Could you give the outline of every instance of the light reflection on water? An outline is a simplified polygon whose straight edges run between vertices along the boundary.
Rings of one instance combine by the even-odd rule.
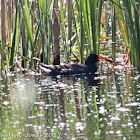
[[[96,75],[93,81],[93,77],[62,77],[58,76],[57,78],[43,75],[39,76],[35,75],[22,75],[18,74],[14,76],[9,77],[0,81],[1,90],[0,91],[0,109],[1,107],[0,116],[0,139],[14,139],[12,140],[20,139],[24,140],[29,139],[36,139],[34,140],[43,139],[64,139],[64,140],[68,139],[72,140],[77,139],[93,140],[100,139],[105,140],[134,139],[138,140],[140,136],[139,132],[140,130],[140,74],[134,69],[130,76],[126,73],[124,69],[120,69],[115,71],[110,71],[107,69],[102,69],[98,72],[102,76]]]

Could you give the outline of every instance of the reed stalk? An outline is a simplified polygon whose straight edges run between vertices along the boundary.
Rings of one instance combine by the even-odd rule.
[[[101,16],[103,3],[104,1],[103,0],[99,0],[98,8],[97,21],[96,26],[97,24],[97,49],[96,53],[99,54],[100,40],[100,32],[101,20]]]
[[[80,50],[80,43],[78,35],[78,24],[77,26],[78,22],[77,24],[74,13],[74,8],[72,6],[73,15],[73,19],[72,17],[73,22],[74,26],[73,24],[74,28],[76,39],[77,46],[78,50]],[[79,52],[80,52],[81,51],[79,51]],[[81,60],[80,61],[81,63]]]
[[[4,51],[5,47],[4,45],[6,42],[6,30],[5,21],[6,21],[5,17],[6,13],[5,6],[6,2],[3,0],[1,0],[1,38],[2,36],[1,41],[1,50],[0,48],[1,54],[1,75],[3,70],[4,70],[4,65],[6,57],[5,54],[5,49]]]
[[[88,11],[87,7],[88,9],[87,5],[87,1],[86,0],[82,0],[81,5],[83,13],[83,18],[86,32],[86,34],[88,42],[87,42],[89,47],[90,53],[91,51],[92,46],[91,48],[92,45],[91,40],[90,24],[89,23],[90,21],[88,19],[88,14],[90,14],[86,11]]]
[[[28,4],[27,0],[24,0],[24,5],[22,1],[23,0],[20,0],[21,8],[22,8],[22,12],[24,19],[24,21],[26,26],[27,34],[29,35],[27,35],[29,38],[29,40],[31,48],[31,58],[33,57],[35,56],[35,52],[33,44],[33,37],[31,25],[30,18],[29,12],[30,13],[29,11]],[[31,61],[31,67],[33,63],[32,58]]]
[[[97,36],[96,32],[97,34],[96,29],[96,11],[97,1],[95,0],[91,0],[89,1],[90,7],[89,6],[90,10],[90,16],[91,22],[90,20],[91,24],[92,38],[92,43],[93,45],[91,51],[95,53],[97,53],[96,43],[97,39],[96,36],[97,38],[96,34]]]
[[[17,49],[19,37],[19,30],[18,32],[19,28],[19,0],[16,4],[16,11],[15,20],[15,24],[14,31],[12,39],[12,42],[11,46],[12,44],[11,49],[10,64],[10,66],[12,66],[15,60],[15,57],[16,53],[15,52]]]
[[[79,54],[80,62],[83,63],[83,51],[84,47],[83,49],[84,45],[84,32],[83,21],[83,17],[82,13],[83,15],[82,8],[82,0],[80,0],[80,43]]]
[[[54,0],[53,15],[53,17],[54,21],[52,26],[53,30],[53,45],[54,43],[53,51],[53,64],[55,65],[59,65],[60,63],[60,53],[59,38],[60,33],[59,30],[60,32],[59,28],[60,28],[58,20],[58,12],[57,14],[58,6],[58,0]]]
[[[130,1],[130,0],[127,2],[123,0],[123,2],[125,9],[125,17],[129,17],[125,19],[127,20],[126,21],[128,28],[130,39],[129,44],[130,42],[131,50],[130,49],[131,56],[131,60],[133,65],[139,67],[140,67],[140,54],[139,43],[140,37],[139,32],[140,28],[139,23],[139,15],[136,11],[134,6],[135,6],[136,3],[138,3],[138,1]]]
[[[65,14],[63,7],[64,9],[63,5],[65,4],[61,1],[63,0],[60,0],[60,14],[61,22],[61,26],[62,32],[61,30],[62,34],[63,43],[64,47],[63,45],[64,51],[64,52],[66,63],[68,62],[68,54],[67,56],[69,49],[67,43],[67,37],[66,39],[67,35],[65,25],[65,16],[64,12]],[[70,30],[70,26],[69,28],[70,24],[70,21],[68,21],[68,30]],[[68,41],[70,38],[70,34],[68,31]],[[69,17],[68,20],[70,20]],[[69,1],[68,4],[69,6]]]
[[[67,19],[68,25],[68,33],[67,38],[69,42],[70,40],[69,47],[69,52],[67,54],[67,59],[65,60],[70,59],[71,59],[70,54],[71,56],[72,48],[72,39],[71,41],[72,33],[72,28],[71,24],[72,26],[71,16],[72,12],[71,11],[72,8],[71,3],[72,1],[71,0],[67,0],[67,15],[68,21]],[[67,62],[68,62],[68,61],[67,60]]]
[[[115,62],[116,56],[116,18],[115,9],[115,5],[112,4],[112,7],[111,12],[112,14],[111,15],[112,19],[111,17],[112,21],[112,51],[113,59]]]

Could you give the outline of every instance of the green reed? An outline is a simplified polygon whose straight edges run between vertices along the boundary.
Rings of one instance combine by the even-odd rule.
[[[84,56],[92,52],[97,53],[110,53],[110,50],[101,50],[100,47],[106,44],[102,41],[102,36],[111,38],[108,41],[112,42],[112,56],[115,61],[116,53],[122,51],[117,49],[117,41],[121,42],[120,39],[123,39],[123,43],[125,47],[127,54],[131,56],[132,64],[138,67],[140,66],[140,51],[139,47],[140,41],[140,34],[139,32],[140,28],[139,24],[140,20],[139,16],[140,14],[139,9],[140,5],[138,0],[127,0],[129,1],[121,0],[123,1],[115,0],[117,1],[109,0],[105,1],[101,0],[89,0],[71,1],[65,2],[67,1],[58,0],[58,9],[56,9],[57,13],[58,22],[60,26],[60,33],[59,40],[61,56],[65,56],[63,60],[67,63],[71,59],[72,53],[79,57],[80,63],[84,63]],[[1,16],[1,33],[1,70],[5,70],[4,69],[5,64],[8,67],[14,64],[16,60],[21,60],[25,63],[22,66],[27,68],[37,64],[32,61],[32,57],[37,57],[41,59],[43,63],[49,64],[52,63],[53,46],[53,41],[54,37],[52,29],[53,19],[53,12],[54,0],[35,0],[31,1],[25,0],[19,0],[15,3],[14,1],[8,1],[11,5],[11,12],[5,10],[6,6],[10,9],[6,4],[5,1],[1,0]],[[109,36],[105,36],[104,30],[108,30],[106,31]],[[108,13],[107,18],[103,13]],[[102,20],[106,18],[106,23]],[[117,34],[119,30],[120,38]],[[108,23],[111,21],[111,24]]]
[[[140,32],[139,34],[140,28],[139,24],[140,20],[139,16],[140,14],[138,10],[140,6],[140,2],[139,4],[138,0],[129,0],[127,1],[123,0],[123,2],[121,5],[119,1],[117,1],[117,5],[115,2],[117,8],[118,16],[120,25],[123,33],[123,37],[126,45],[126,49],[131,57],[131,61],[134,66],[140,67],[140,51],[139,47],[140,41]]]
[[[13,35],[11,49],[10,64],[10,65],[14,65],[13,64],[15,61],[15,57],[16,53],[15,52],[17,49],[19,37],[18,35],[19,21],[19,0],[16,4],[16,12],[15,21],[15,25]]]
[[[115,62],[116,54],[116,20],[115,7],[116,6],[112,5],[111,12],[112,26],[112,51],[113,59]]]
[[[2,26],[1,31],[1,38],[2,36],[1,40],[2,38],[0,50],[1,52],[1,74],[4,69],[5,54],[4,48],[5,49],[4,43],[6,43],[6,33],[5,20],[5,16],[4,16],[6,11],[5,8],[5,1],[3,0],[1,0],[1,28]]]

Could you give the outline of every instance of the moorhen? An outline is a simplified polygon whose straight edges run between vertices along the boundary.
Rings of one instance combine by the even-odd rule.
[[[86,58],[85,63],[86,64],[74,64],[58,65],[48,65],[41,63],[40,62],[40,66],[39,64],[41,70],[43,70],[43,71],[48,73],[50,75],[64,75],[79,74],[94,74],[97,70],[96,64],[95,64],[98,60],[99,62],[100,57],[97,57],[99,56],[95,54],[91,54]]]

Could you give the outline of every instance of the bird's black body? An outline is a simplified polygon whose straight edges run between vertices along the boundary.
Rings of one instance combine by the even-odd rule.
[[[91,74],[89,73],[94,74],[97,70],[97,68],[95,63],[98,61],[98,55],[94,54],[90,54],[85,61],[85,64],[75,64],[59,65],[46,65],[42,63],[40,64],[40,68],[44,71],[51,75],[65,75],[80,74]]]

